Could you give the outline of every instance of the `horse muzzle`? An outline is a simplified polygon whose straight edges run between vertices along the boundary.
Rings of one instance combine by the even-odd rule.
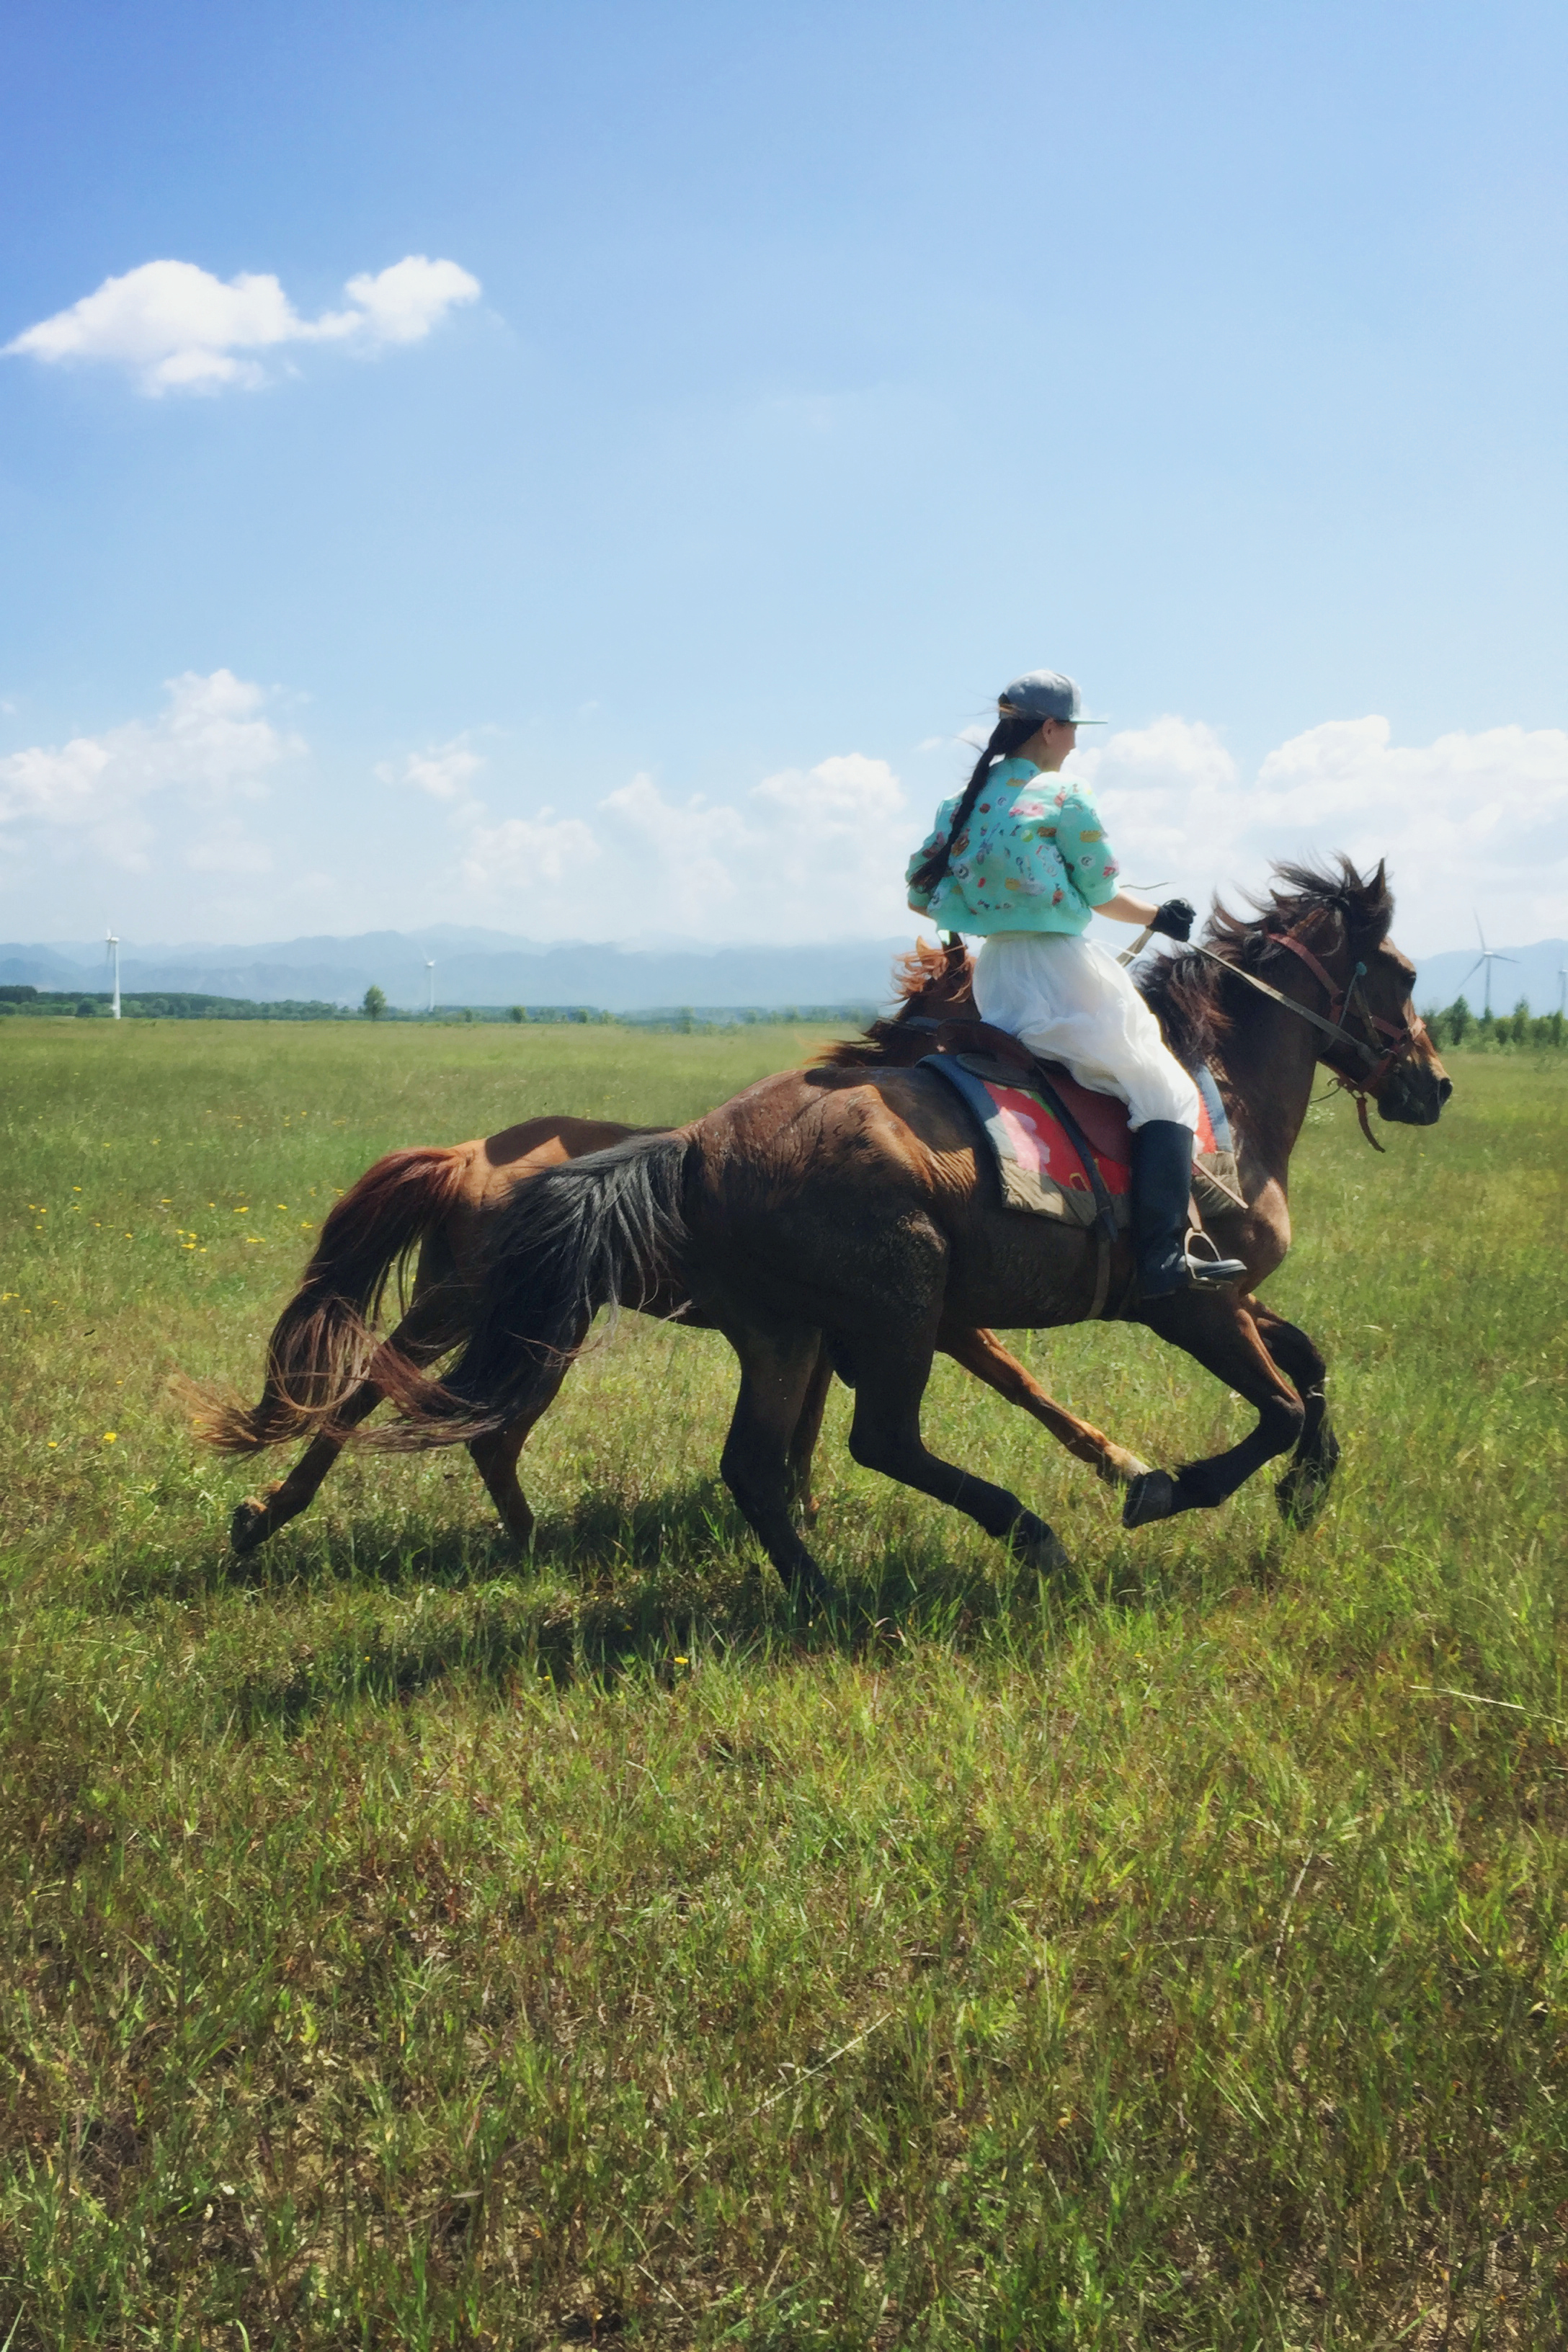
[[[1384,1121],[1418,1126],[1435,1125],[1453,1091],[1452,1082],[1438,1063],[1401,1063],[1394,1066],[1377,1097],[1379,1115]]]

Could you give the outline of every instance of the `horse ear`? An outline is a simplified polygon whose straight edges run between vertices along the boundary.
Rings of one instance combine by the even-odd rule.
[[[1383,857],[1364,886],[1363,909],[1379,944],[1386,937],[1393,919],[1393,896],[1386,875],[1386,858]]]

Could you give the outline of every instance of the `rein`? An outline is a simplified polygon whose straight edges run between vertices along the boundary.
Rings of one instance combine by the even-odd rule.
[[[1391,1070],[1427,1032],[1418,1013],[1401,1029],[1373,1013],[1359,984],[1365,976],[1365,964],[1357,961],[1348,985],[1342,991],[1320,960],[1290,933],[1270,934],[1276,943],[1291,950],[1324,987],[1330,1003],[1326,1019],[1200,942],[1192,942],[1195,951],[1358,1055],[1368,1066],[1361,1079],[1352,1078],[1327,1064],[1332,1083],[1356,1098],[1359,1123],[1367,1142],[1379,1153],[1384,1150],[1371,1130],[1367,1106],[1374,1099]],[[1353,1010],[1369,1028],[1392,1042],[1382,1053],[1342,1025],[1342,1015]]]

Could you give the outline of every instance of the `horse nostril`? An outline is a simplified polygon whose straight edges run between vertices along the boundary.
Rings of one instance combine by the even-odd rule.
[[[1453,1089],[1452,1080],[1445,1076],[1438,1083],[1438,1099],[1440,1105],[1446,1104],[1452,1095]]]

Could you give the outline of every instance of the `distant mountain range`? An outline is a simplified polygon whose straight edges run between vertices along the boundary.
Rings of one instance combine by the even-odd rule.
[[[429,1003],[432,978],[437,1005],[582,1005],[621,1013],[665,1009],[883,1003],[890,995],[893,960],[911,944],[908,939],[782,947],[704,947],[680,941],[630,947],[582,942],[544,944],[494,932],[447,929],[417,934],[378,932],[350,938],[317,937],[244,947],[121,944],[121,976],[123,992],[190,992],[268,1002],[312,999],[356,1005],[374,982],[396,1007],[419,1008]],[[0,984],[27,983],[50,990],[101,990],[107,983],[103,944],[73,942],[45,947],[0,943]]]
[[[631,944],[540,943],[493,930],[444,927],[418,933],[373,932],[348,938],[323,935],[256,946],[121,944],[121,987],[126,992],[190,992],[268,1002],[316,999],[353,1005],[376,983],[395,1005],[416,1008],[428,1003],[433,959],[436,1003],[447,1005],[587,1005],[612,1012],[883,1003],[890,995],[892,961],[911,944],[908,938],[811,945],[709,948],[679,940]],[[104,948],[97,941],[43,946],[0,944],[0,984],[27,983],[50,990],[98,990],[106,986]],[[1522,995],[1536,1013],[1558,1007],[1568,942],[1559,939],[1500,950],[1492,978],[1492,1009],[1510,1011]],[[1478,951],[1466,947],[1419,961],[1417,1002],[1425,1010],[1446,1005],[1463,989],[1476,1010],[1483,1002],[1482,974],[1466,981]]]

